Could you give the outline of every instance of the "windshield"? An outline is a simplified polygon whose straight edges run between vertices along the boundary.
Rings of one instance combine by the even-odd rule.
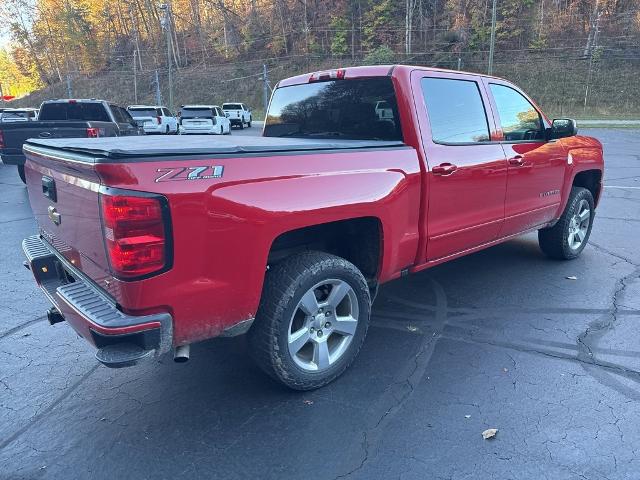
[[[181,114],[181,118],[212,118],[213,114],[211,109],[199,108],[198,109],[194,108],[190,108],[184,109],[183,107]]]
[[[68,102],[56,102],[54,103],[44,103],[41,108],[39,120],[43,121],[60,120],[95,121],[111,122],[105,107],[102,103],[97,103],[78,102],[74,103]]]
[[[279,88],[274,91],[266,120],[264,136],[273,137],[321,138],[333,138],[363,140],[402,140],[397,103],[394,89],[390,78],[385,77],[310,83]]]
[[[240,104],[223,104],[223,110],[242,110],[242,105]]]
[[[159,116],[159,113],[156,112],[156,109],[130,109],[128,110],[131,116],[135,118],[138,117],[152,117]]]

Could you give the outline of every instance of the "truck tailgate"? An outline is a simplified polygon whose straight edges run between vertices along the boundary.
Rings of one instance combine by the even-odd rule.
[[[76,163],[49,155],[25,151],[27,161],[25,166],[26,182],[32,209],[43,238],[50,244],[76,268],[95,281],[100,281],[109,275],[108,262],[104,245],[100,216],[99,195],[100,180],[92,163]]]

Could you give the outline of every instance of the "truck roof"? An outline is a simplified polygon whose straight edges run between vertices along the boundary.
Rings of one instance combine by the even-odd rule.
[[[336,70],[342,70],[345,72],[344,79],[386,76],[391,76],[395,71],[404,70],[410,71],[417,70],[472,75],[494,78],[499,78],[475,72],[470,72],[431,67],[396,64],[394,65],[384,65],[362,66],[339,68],[313,72],[286,78],[277,83],[279,87],[308,83],[312,76],[324,72],[328,72]]]
[[[284,154],[334,150],[352,150],[394,148],[409,148],[401,141],[319,139],[282,138],[274,137],[221,137],[199,136],[160,137],[132,136],[130,137],[74,138],[60,139],[29,139],[25,144],[25,149],[45,154],[49,151],[56,156],[91,163],[118,163],[124,161],[156,160],[161,157],[227,156],[275,154]]]

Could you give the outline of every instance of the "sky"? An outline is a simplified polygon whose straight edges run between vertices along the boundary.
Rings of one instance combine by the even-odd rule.
[[[0,49],[3,49],[8,47],[9,41],[10,40],[8,32],[6,32],[2,29],[0,29]]]

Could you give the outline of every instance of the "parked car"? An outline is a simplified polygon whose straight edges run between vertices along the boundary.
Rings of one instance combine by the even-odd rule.
[[[231,126],[237,126],[242,130],[246,124],[247,127],[251,127],[252,117],[251,110],[242,103],[235,102],[233,103],[223,103],[222,109],[227,117],[231,122]]]
[[[6,123],[0,123],[0,158],[4,164],[16,165],[21,179],[25,181],[24,166],[25,158],[22,148],[27,138],[48,138],[103,137],[139,135],[143,132],[124,108],[102,100],[90,99],[62,99],[45,101],[40,108],[37,121]]]
[[[139,126],[143,128],[145,134],[163,134],[178,133],[178,119],[165,107],[159,106],[132,105],[127,107],[128,112],[134,119]]]
[[[29,140],[25,146],[28,193],[40,233],[22,242],[29,267],[53,306],[48,315],[52,323],[65,320],[97,349],[96,358],[109,367],[125,366],[173,348],[176,361],[187,360],[191,343],[217,336],[248,334],[249,352],[269,375],[291,388],[303,390],[320,387],[335,379],[354,361],[366,336],[372,303],[381,284],[491,246],[526,232],[538,231],[539,246],[550,258],[575,259],[587,245],[602,188],[603,146],[596,139],[579,135],[572,119],[550,120],[523,91],[508,81],[483,75],[409,66],[357,67],[302,75],[281,81],[273,92],[262,137],[216,138],[156,138]],[[383,100],[394,115],[381,120],[375,108]]]
[[[21,122],[32,121],[37,120],[38,114],[38,109],[32,108],[16,108],[14,109],[4,109],[0,114],[0,123],[6,123]]]
[[[231,123],[219,106],[213,105],[185,105],[181,107],[180,116],[180,127],[179,132],[182,134],[212,134],[225,135],[231,133]]]

